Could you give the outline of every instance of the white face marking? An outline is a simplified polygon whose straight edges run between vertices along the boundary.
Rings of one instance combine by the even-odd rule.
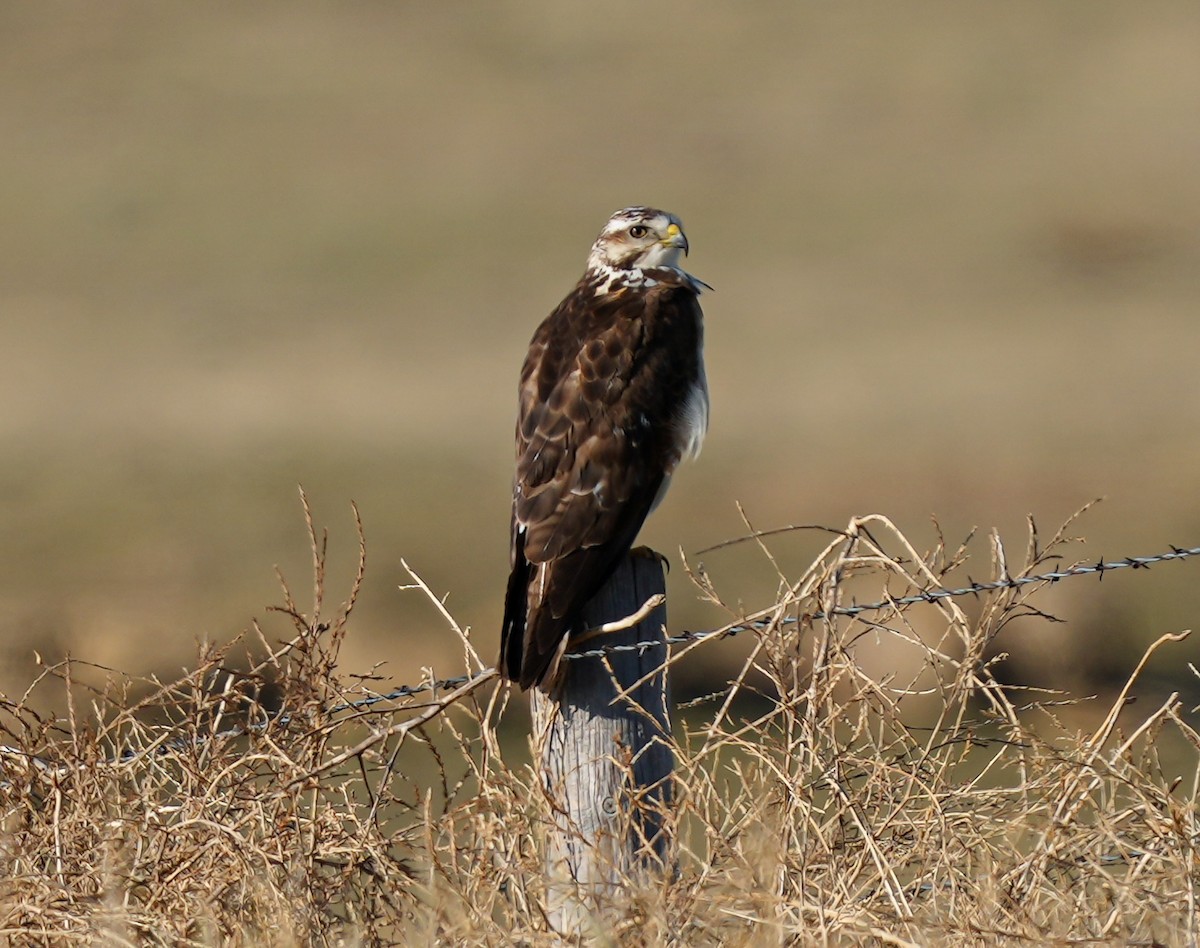
[[[645,272],[667,268],[680,274],[698,294],[705,285],[680,267],[680,257],[687,248],[687,241],[678,218],[666,212],[635,205],[617,212],[609,220],[591,248],[588,260],[588,270],[600,277],[595,291],[598,296],[609,293],[616,282],[633,289],[649,289],[663,282]]]
[[[665,267],[678,268],[681,255],[688,245],[678,218],[666,212],[644,207],[630,207],[617,212],[611,217],[594,243],[588,261],[589,268],[598,269],[602,266],[625,270]]]

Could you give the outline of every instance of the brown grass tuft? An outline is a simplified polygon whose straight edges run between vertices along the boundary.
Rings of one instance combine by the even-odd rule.
[[[603,935],[620,944],[949,944],[1185,943],[1196,940],[1198,754],[1200,739],[1175,693],[1142,708],[1132,704],[1145,659],[1102,714],[1081,730],[1075,697],[1008,686],[999,677],[1004,630],[1013,621],[1048,621],[1035,586],[851,617],[808,618],[835,606],[960,582],[975,542],[917,552],[885,517],[852,520],[801,577],[785,577],[739,669],[717,693],[682,709],[677,728],[677,873],[624,893]],[[539,845],[551,814],[522,744],[500,728],[510,696],[478,658],[468,633],[442,611],[464,652],[463,680],[409,697],[339,710],[337,706],[387,690],[370,678],[348,676],[337,663],[363,576],[364,553],[348,600],[330,613],[324,601],[325,540],[308,520],[314,559],[314,604],[304,612],[284,583],[284,602],[272,621],[290,621],[290,635],[275,643],[258,625],[238,643],[200,649],[195,668],[172,682],[126,676],[73,659],[50,665],[25,693],[1,703],[0,936],[10,941],[193,944],[509,943],[550,944]],[[1064,553],[1063,531],[1043,546],[1032,523],[1023,565],[1015,572],[998,535],[988,538],[992,574],[1033,575]],[[53,688],[67,697],[67,712],[51,718],[36,709]],[[696,586],[715,603],[723,600],[699,569]],[[1149,651],[1169,650],[1183,634],[1162,636]],[[773,565],[764,536],[753,537]]]

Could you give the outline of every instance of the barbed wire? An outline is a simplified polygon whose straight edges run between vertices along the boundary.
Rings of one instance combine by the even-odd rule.
[[[803,614],[805,620],[816,621],[837,616],[854,617],[862,614],[922,603],[934,604],[946,600],[1000,590],[1055,583],[1074,576],[1097,575],[1127,569],[1147,569],[1155,564],[1200,556],[1200,547],[1184,548],[1172,546],[1169,551],[1147,556],[1132,556],[1112,561],[1103,560],[1027,576],[1011,576],[954,587],[937,587],[910,594]],[[597,647],[589,650],[564,654],[563,661],[596,659],[619,653],[644,652],[651,649],[725,639],[772,625],[797,623],[801,616],[752,620],[715,629],[682,632],[659,640]],[[149,754],[166,752],[263,731],[270,726],[288,726],[294,718],[289,712],[266,714],[260,722],[241,724],[205,735],[171,737],[168,732],[149,747],[125,750],[106,762],[110,764],[125,763]],[[477,680],[481,684],[496,677],[495,669],[487,668],[475,673],[399,686],[386,692],[342,702],[323,709],[330,716],[368,709],[382,703],[457,689]],[[9,746],[0,746],[0,757],[16,757],[47,773],[60,773],[69,768]],[[0,788],[8,787],[10,782],[0,780]]]
[[[1097,575],[1127,569],[1147,569],[1157,563],[1183,560],[1200,555],[1200,547],[1184,548],[1172,546],[1168,552],[1145,556],[1133,556],[1107,562],[1102,558],[1093,564],[1083,564],[1029,576],[1007,576],[996,580],[974,582],[958,587],[937,587],[908,595],[871,602],[838,607],[805,615],[806,620],[817,621],[836,616],[853,617],[866,613],[921,603],[931,603],[1005,589],[1013,589],[1040,584],[1052,584],[1074,576]],[[616,653],[644,652],[650,649],[732,638],[744,632],[760,630],[771,624],[793,624],[800,620],[795,615],[779,619],[758,619],[717,629],[683,632],[668,636],[662,640],[603,646],[581,652],[569,652],[563,655],[563,661],[603,658]],[[468,674],[414,685],[400,686],[384,694],[368,696],[331,707],[327,713],[334,714],[371,707],[380,703],[461,687],[476,677]]]

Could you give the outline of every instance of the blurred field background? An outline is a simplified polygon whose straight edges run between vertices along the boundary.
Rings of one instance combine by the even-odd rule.
[[[995,525],[1019,552],[1027,512],[1051,529],[1091,498],[1108,498],[1080,524],[1088,560],[1200,544],[1200,390],[1195,383],[1200,342],[1200,5],[1185,1],[964,4],[940,0],[916,6],[686,3],[362,5],[7,4],[0,8],[0,430],[0,690],[18,694],[36,672],[33,653],[72,654],[136,673],[171,672],[194,657],[196,639],[228,640],[279,597],[274,565],[306,590],[309,558],[296,484],[332,534],[331,594],[350,584],[356,547],[349,501],[360,505],[368,542],[368,579],[342,664],[410,680],[458,652],[426,601],[400,591],[404,556],[492,652],[503,593],[516,378],[530,334],[578,277],[589,243],[612,209],[647,202],[679,213],[693,243],[688,268],[717,289],[705,298],[713,418],[703,458],[682,472],[642,539],[676,558],[743,533],[736,500],[759,529],[803,522],[842,526],[853,513],[886,512],[916,541],[934,542],[933,514],[951,538]],[[1200,602],[1198,563],[1063,584],[1048,597],[1067,624],[1006,631],[1013,675],[1087,690],[1124,676],[1149,639],[1192,625]],[[722,592],[752,608],[773,602],[776,581],[762,556],[746,545],[702,557]],[[671,578],[673,627],[720,625],[676,567]],[[805,566],[825,538],[802,532],[772,543],[784,569]],[[1195,691],[1177,651],[1159,674]]]

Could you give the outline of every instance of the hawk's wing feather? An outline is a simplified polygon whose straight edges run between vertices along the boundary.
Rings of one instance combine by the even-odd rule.
[[[599,297],[587,276],[536,332],[521,377],[512,527],[512,564],[502,636],[502,665],[510,677],[526,687],[542,679],[587,601],[596,594],[633,542],[666,479],[679,461],[679,417],[699,373],[700,314],[694,288],[669,274],[651,289],[620,288]]]

